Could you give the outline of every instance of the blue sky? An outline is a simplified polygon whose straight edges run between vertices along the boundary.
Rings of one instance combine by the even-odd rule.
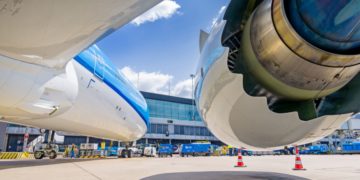
[[[132,23],[127,24],[99,42],[97,44],[102,50],[114,63],[141,90],[163,93],[167,93],[170,85],[171,94],[174,95],[189,97],[189,81],[189,75],[195,72],[199,54],[198,42],[200,28],[209,31],[212,23],[213,19],[217,17],[221,8],[229,3],[229,0],[168,0],[160,7],[149,11],[157,11],[160,17],[154,18],[152,22],[144,20],[145,22],[139,25]],[[160,16],[162,12],[166,18]],[[136,74],[140,74],[139,81]]]

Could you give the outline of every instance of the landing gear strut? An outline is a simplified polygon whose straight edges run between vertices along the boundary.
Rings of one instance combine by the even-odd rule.
[[[55,144],[54,141],[55,132],[50,130],[46,130],[45,133],[45,139],[43,143],[38,144],[35,146],[34,155],[35,159],[41,159],[45,157],[49,157],[51,159],[55,159],[57,156],[58,149],[58,145]]]
[[[118,151],[118,157],[125,158],[131,158],[133,155],[133,151],[129,148],[131,144],[132,143],[126,143],[126,144],[125,148]]]

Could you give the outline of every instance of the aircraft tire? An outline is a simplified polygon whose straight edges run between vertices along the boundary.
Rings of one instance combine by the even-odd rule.
[[[42,159],[44,156],[44,152],[40,151],[35,151],[34,155],[35,159]]]
[[[57,155],[57,154],[53,149],[49,154],[49,158],[52,159],[56,159]]]

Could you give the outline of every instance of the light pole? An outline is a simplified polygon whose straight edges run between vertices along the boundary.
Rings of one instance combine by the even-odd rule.
[[[27,144],[28,146],[29,133],[28,132],[29,130],[27,126],[25,129],[24,139],[23,144],[23,152],[27,152],[28,151]]]
[[[170,78],[169,82],[168,86],[169,84],[168,89],[168,94],[170,97],[171,93],[171,80]]]
[[[190,74],[190,76],[192,80],[192,94],[191,92],[192,96],[192,120],[195,120],[194,113],[194,79],[195,75],[194,74]]]
[[[137,77],[137,89],[139,89],[139,84],[140,76],[140,72],[138,72]]]

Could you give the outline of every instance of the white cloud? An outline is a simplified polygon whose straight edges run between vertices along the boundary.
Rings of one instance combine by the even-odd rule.
[[[209,32],[211,30],[216,23],[222,13],[224,13],[225,9],[226,11],[226,6],[222,6],[218,12],[218,13],[212,20],[211,24],[207,29]]]
[[[192,95],[192,82],[191,78],[178,82],[174,87],[173,90],[173,94],[177,96],[190,98],[192,97],[191,93]]]
[[[187,79],[173,84],[172,79],[173,81],[173,77],[172,75],[164,74],[160,72],[147,72],[143,71],[137,72],[132,69],[129,67],[125,67],[120,70],[134,85],[138,89],[142,91],[164,94],[168,95],[169,93],[169,85],[170,87],[170,95],[175,96],[183,97],[187,98],[191,98],[192,88],[192,83],[191,79]]]
[[[181,14],[181,13],[177,11],[182,7],[173,0],[164,0],[164,1],[160,3],[151,9],[141,15],[130,22],[138,26],[146,22],[153,22],[159,19],[167,19],[171,17],[176,13]]]

